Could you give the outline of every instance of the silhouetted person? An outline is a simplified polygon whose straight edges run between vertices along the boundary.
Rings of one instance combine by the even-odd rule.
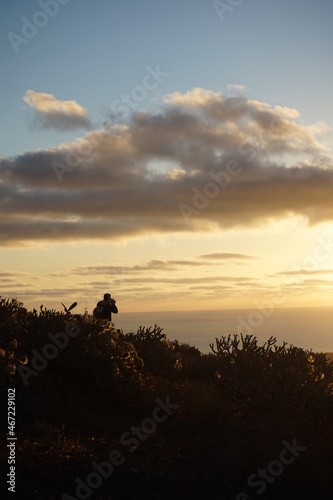
[[[113,299],[109,293],[105,293],[107,294],[104,294],[104,299],[98,302],[93,312],[93,315],[96,319],[112,321],[112,313],[117,314],[118,312],[118,308],[117,308],[115,299]]]

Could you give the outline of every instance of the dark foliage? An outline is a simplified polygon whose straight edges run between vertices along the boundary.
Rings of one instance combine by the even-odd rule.
[[[203,354],[195,347],[170,340],[159,326],[148,327],[140,326],[136,333],[124,333],[89,316],[73,314],[64,306],[64,312],[45,309],[27,311],[18,300],[0,298],[0,387],[4,395],[8,387],[16,387],[17,433],[20,444],[19,465],[22,496],[16,498],[58,499],[65,490],[73,495],[76,477],[85,478],[92,470],[92,461],[104,461],[113,448],[121,449],[121,434],[152,415],[157,398],[164,400],[167,396],[180,407],[146,439],[135,453],[127,453],[125,464],[91,497],[99,499],[209,499],[214,500],[235,499],[243,489],[256,498],[255,492],[247,490],[247,477],[279,456],[283,441],[297,439],[307,450],[268,487],[265,495],[266,499],[327,498],[331,495],[333,464],[333,366],[324,355],[285,344],[277,346],[274,337],[261,346],[253,336],[225,336],[217,339],[210,354]],[[36,353],[42,356],[54,354],[41,369],[36,370]],[[64,342],[63,348],[45,348],[54,342],[55,336]],[[2,416],[7,411],[3,405]]]
[[[211,343],[211,348],[216,355],[218,368],[217,375],[220,386],[224,393],[230,396],[234,402],[237,409],[244,418],[251,417],[257,420],[269,417],[269,423],[276,425],[282,424],[296,429],[301,423],[305,426],[311,422],[319,426],[324,424],[333,416],[333,364],[327,362],[326,356],[322,353],[316,353],[292,346],[288,347],[286,343],[281,346],[276,346],[276,339],[271,337],[264,345],[259,346],[256,338],[252,336],[234,335],[233,339],[230,335],[216,340],[216,347]]]

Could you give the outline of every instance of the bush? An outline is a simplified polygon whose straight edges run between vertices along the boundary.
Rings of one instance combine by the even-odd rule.
[[[211,349],[217,357],[217,364],[218,368],[216,376],[221,389],[232,398],[238,411],[244,416],[260,417],[270,415],[270,423],[277,422],[290,424],[301,421],[305,423],[315,421],[317,425],[323,425],[332,414],[333,374],[333,363],[327,361],[324,353],[317,353],[292,346],[287,347],[286,342],[281,346],[276,346],[276,339],[272,337],[263,345],[259,346],[256,337],[241,334],[240,339],[235,335],[216,339],[216,347],[211,343]]]
[[[155,324],[154,327],[146,327],[140,326],[136,334],[132,332],[124,335],[124,339],[132,343],[139,356],[144,361],[144,368],[145,372],[161,376],[166,376],[174,378],[176,374],[180,372],[182,368],[182,359],[179,350],[176,350],[173,342],[167,340],[166,334],[162,333],[164,330]]]
[[[128,403],[132,393],[140,388],[142,381],[140,371],[143,365],[133,345],[125,339],[120,331],[116,331],[112,325],[102,325],[86,315],[71,315],[41,308],[39,314],[35,309],[30,313],[16,300],[9,301],[1,299],[0,304],[0,379],[2,386],[11,384],[25,390],[19,392],[28,405],[33,406],[37,399],[39,406],[47,405],[49,407],[64,405],[101,408],[106,409],[110,407]],[[37,352],[42,357],[46,344],[54,344],[47,334],[55,335],[61,332],[66,332],[69,325],[79,334],[69,338],[66,348],[60,349],[54,359],[46,359],[45,366],[39,373],[32,364]]]
[[[59,476],[65,474],[68,488],[73,488],[73,478],[91,468],[92,457],[98,463],[104,460],[112,448],[119,448],[121,434],[151,416],[157,398],[179,405],[176,412],[143,441],[137,453],[128,454],[125,465],[112,478],[112,496],[124,498],[124,478],[131,492],[126,497],[136,498],[152,484],[156,485],[156,498],[236,498],[251,473],[274,459],[281,450],[281,441],[294,439],[307,449],[296,464],[272,485],[277,488],[275,498],[285,498],[288,491],[310,493],[312,498],[321,498],[332,477],[333,364],[326,361],[325,355],[286,345],[278,346],[272,337],[261,347],[254,336],[226,336],[216,340],[211,353],[204,354],[190,345],[168,340],[161,327],[140,327],[136,333],[124,333],[109,324],[105,326],[88,315],[73,315],[44,308],[28,312],[19,301],[0,298],[0,388],[16,387],[18,431],[22,447],[20,467],[21,481],[25,488],[31,488],[34,498],[38,487],[38,498],[49,498],[50,484],[58,488]],[[22,369],[33,369],[34,352],[41,353],[51,341],[49,335],[65,331],[75,333],[53,359],[49,359],[45,367],[29,377],[29,384],[23,384]],[[109,486],[105,481],[105,491],[100,490],[100,498],[109,498]],[[59,488],[59,496],[66,486],[64,482]]]

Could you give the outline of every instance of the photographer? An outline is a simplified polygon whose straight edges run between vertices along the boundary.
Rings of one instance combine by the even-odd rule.
[[[118,312],[118,308],[117,308],[115,299],[113,299],[109,293],[105,293],[107,294],[104,294],[104,299],[98,302],[97,305],[94,310],[93,313],[94,318],[101,320],[107,320],[111,322],[112,320],[112,313],[117,314]]]

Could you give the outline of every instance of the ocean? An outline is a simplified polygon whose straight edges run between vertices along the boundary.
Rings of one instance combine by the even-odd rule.
[[[186,343],[196,347],[206,353],[211,352],[209,343],[215,343],[215,339],[225,335],[238,333],[251,334],[257,337],[260,344],[264,343],[270,336],[276,337],[279,345],[285,341],[289,344],[306,349],[311,349],[316,352],[333,352],[333,307],[310,307],[308,308],[278,308],[271,311],[262,311],[251,309],[234,310],[190,311],[121,313],[113,317],[115,327],[122,329],[124,333],[136,332],[140,325],[149,327],[156,324],[162,328],[168,339]]]

